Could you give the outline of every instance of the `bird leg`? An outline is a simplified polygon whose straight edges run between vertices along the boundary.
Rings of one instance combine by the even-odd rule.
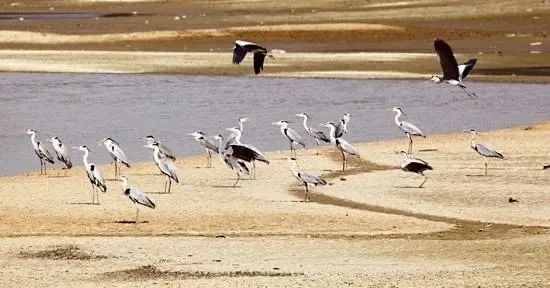
[[[319,148],[320,144],[319,140],[315,138],[316,144],[316,155],[319,155]]]
[[[169,176],[168,181],[168,193],[171,193],[171,179]]]
[[[235,183],[233,184],[233,188],[236,188],[236,186],[240,179],[240,175],[237,171],[236,175],[237,173],[237,179]]]
[[[423,181],[418,187],[418,188],[422,188],[425,183],[427,180],[427,176],[423,174],[422,175],[424,176],[424,180]]]
[[[43,173],[43,161],[40,157],[39,161],[40,159],[40,170],[41,168],[40,175],[44,174]]]
[[[293,148],[292,141],[290,141],[290,154],[291,152],[290,158],[294,158],[293,153]]]
[[[489,175],[488,174],[488,162],[487,157],[484,157],[485,163],[485,176]]]
[[[252,160],[252,172],[253,173],[249,174],[249,179],[256,179],[255,170],[256,172],[255,161],[256,160]]]
[[[96,185],[92,184],[92,203],[91,203],[92,205],[95,204],[95,186]]]
[[[117,161],[115,158],[114,162],[115,166],[115,180],[117,177],[117,172],[118,174],[117,165]]]
[[[138,224],[139,218],[139,209],[137,205],[136,206],[136,217],[135,224]]]
[[[309,190],[308,185],[309,184],[305,183],[306,192],[305,195],[304,202],[308,202],[309,196]]]
[[[470,97],[478,97],[475,93],[469,92],[466,87],[467,86],[462,85],[458,87],[461,87],[466,94]]]
[[[345,171],[346,167],[346,158],[345,153],[344,151],[340,151],[342,152],[342,171]]]
[[[97,205],[100,205],[99,196],[99,191],[98,190],[100,189],[96,189],[96,193],[95,191],[97,201]]]
[[[406,134],[409,140],[409,144],[408,151],[409,154],[412,154],[412,147],[413,143],[412,136],[408,133]]]
[[[206,148],[207,156],[207,168],[211,168],[211,154],[209,150],[207,149]]]
[[[165,182],[164,193],[168,192],[167,191],[167,183],[168,185],[167,181],[167,179]]]

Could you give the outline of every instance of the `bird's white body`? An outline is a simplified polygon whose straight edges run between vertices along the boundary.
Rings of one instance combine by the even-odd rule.
[[[405,121],[401,121],[400,118],[402,114],[402,109],[398,107],[395,107],[391,109],[392,111],[396,112],[396,114],[394,120],[395,123],[400,130],[403,131],[409,140],[409,142],[408,153],[412,153],[412,145],[413,143],[412,136],[416,136],[425,137],[425,136],[422,130],[413,124]]]
[[[177,169],[173,161],[169,158],[162,155],[160,151],[159,144],[154,142],[153,144],[149,144],[144,147],[154,150],[153,151],[153,155],[154,161],[157,166],[163,175],[164,174],[167,178],[167,183],[166,181],[165,186],[164,193],[170,193],[171,189],[171,182],[172,180],[179,184],[179,179],[177,173]]]
[[[53,148],[59,161],[63,162],[65,165],[67,169],[73,168],[72,167],[72,162],[70,161],[69,154],[66,147],[60,140],[58,137],[53,137],[50,139]]]
[[[124,176],[117,178],[122,181],[122,187],[124,195],[128,197],[136,206],[136,219],[135,223],[137,224],[139,220],[139,205],[141,205],[155,210],[156,205],[142,190],[135,186],[130,186],[128,183],[128,179]]]
[[[99,205],[99,193],[97,193],[97,189],[101,190],[104,194],[107,190],[107,187],[98,166],[93,163],[88,162],[89,150],[86,146],[80,146],[78,149],[84,152],[83,157],[83,163],[87,173],[88,178],[93,188],[92,195],[92,204],[97,204]],[[97,199],[97,203],[96,202],[96,197]]]
[[[53,158],[48,150],[44,146],[41,142],[36,140],[36,136],[37,132],[35,130],[29,129],[25,132],[30,136],[32,146],[35,153],[39,159],[40,160],[41,168],[41,174],[46,174],[46,163],[44,162],[50,162],[48,163],[54,164],[54,162]]]

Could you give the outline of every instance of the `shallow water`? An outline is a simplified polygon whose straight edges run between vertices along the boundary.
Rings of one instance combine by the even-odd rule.
[[[262,150],[288,149],[288,144],[272,122],[282,119],[297,121],[290,126],[303,134],[301,122],[294,114],[307,111],[313,118],[311,125],[329,121],[337,121],[346,111],[353,114],[346,139],[352,142],[404,137],[393,122],[394,113],[384,109],[400,105],[408,115],[403,118],[422,128],[426,134],[457,131],[472,128],[483,130],[501,128],[547,120],[550,116],[549,85],[494,83],[469,83],[469,88],[481,96],[475,100],[468,98],[459,88],[438,85],[425,81],[311,79],[248,77],[226,77],[163,75],[134,75],[3,73],[0,82],[0,175],[11,175],[22,171],[39,169],[39,162],[34,153],[28,136],[23,132],[30,128],[39,131],[38,138],[45,142],[46,137],[59,136],[67,146],[88,145],[92,151],[90,159],[98,164],[111,161],[104,146],[97,147],[96,142],[105,137],[111,137],[118,141],[132,161],[151,159],[151,152],[143,148],[144,142],[141,137],[152,134],[179,155],[197,154],[204,152],[188,133],[200,130],[212,134],[224,132],[227,127],[236,126],[239,116],[247,116],[251,121],[246,123],[242,141],[254,145]],[[81,151],[70,151],[74,164],[81,164]]]

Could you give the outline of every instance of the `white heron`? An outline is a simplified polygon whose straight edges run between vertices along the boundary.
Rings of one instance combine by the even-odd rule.
[[[55,136],[50,139],[47,141],[51,142],[55,152],[58,160],[63,163],[65,164],[66,169],[71,169],[72,167],[72,163],[69,157],[69,154],[66,147],[57,136]]]
[[[47,149],[40,141],[36,140],[37,131],[32,129],[27,129],[26,134],[30,135],[31,142],[33,147],[34,151],[40,160],[41,170],[40,174],[46,174],[46,162],[48,162],[52,164],[54,164],[54,160],[50,153]]]
[[[348,133],[347,126],[349,124],[351,115],[350,113],[345,113],[342,118],[338,123],[336,126],[335,135],[336,139],[337,138],[343,137],[344,134]]]
[[[427,162],[423,160],[418,158],[410,157],[409,153],[405,152],[406,151],[401,151],[404,157],[401,163],[401,170],[408,172],[410,172],[422,175],[424,178],[423,182],[418,186],[418,188],[422,188],[422,187],[425,183],[427,181],[427,177],[424,173],[424,171],[429,170],[433,170],[432,166],[430,166]]]
[[[318,148],[320,144],[320,142],[330,143],[330,137],[325,134],[325,133],[314,128],[308,126],[307,123],[310,118],[309,114],[304,113],[300,113],[295,115],[303,118],[303,126],[306,132],[315,140],[317,147],[317,154],[318,156],[319,152]]]
[[[287,138],[290,144],[290,148],[291,156],[290,158],[296,158],[296,154],[294,146],[294,144],[300,145],[304,148],[306,148],[301,136],[295,131],[287,126],[289,122],[284,120],[279,120],[281,121],[274,122],[271,124],[280,126],[280,130],[283,135]]]
[[[330,128],[330,133],[331,143],[332,143],[339,149],[342,154],[342,162],[343,160],[342,167],[342,171],[345,171],[347,167],[347,163],[346,154],[347,154],[360,158],[360,156],[358,152],[352,147],[352,145],[342,138],[337,138],[335,137],[336,125],[332,122],[328,122],[324,124],[321,124],[326,127]]]
[[[291,171],[292,175],[304,184],[306,191],[305,195],[304,202],[310,200],[309,185],[317,186],[318,185],[326,185],[327,183],[325,180],[319,177],[307,172],[299,170],[299,167],[295,158],[291,158],[290,160],[291,164]]]
[[[107,149],[114,160],[115,168],[115,179],[119,173],[120,167],[118,167],[117,163],[123,164],[130,168],[130,163],[128,159],[128,158],[120,146],[120,144],[111,138],[108,137],[98,142],[98,146],[101,146],[101,144],[104,144]]]
[[[159,143],[152,143],[145,146],[144,147],[148,148],[153,150],[153,154],[154,160],[157,166],[162,173],[167,177],[167,181],[165,182],[164,193],[171,193],[171,184],[172,180],[179,184],[179,179],[177,173],[177,169],[173,161],[168,158],[163,156],[160,152]]]
[[[206,135],[208,134],[198,131],[196,132],[190,133],[189,135],[194,137],[194,138],[199,144],[205,148],[207,155],[207,168],[211,168],[212,167],[212,163],[211,159],[212,157],[212,153],[218,154],[219,152],[219,147],[215,138],[211,138]]]
[[[169,148],[164,145],[153,136],[151,135],[149,135],[143,138],[146,138],[147,144],[158,143],[159,145],[160,153],[169,158],[173,160],[176,160],[176,156],[175,155]]]
[[[470,144],[471,148],[479,154],[479,155],[484,157],[485,163],[485,176],[487,176],[488,168],[488,158],[495,158],[504,159],[504,156],[489,144],[485,144],[477,143],[476,139],[478,134],[476,130],[472,129],[468,130],[464,132],[470,132],[471,134],[471,139]]]
[[[116,179],[122,182],[122,188],[124,195],[128,197],[135,205],[136,209],[136,218],[135,223],[137,224],[139,220],[139,204],[152,209],[155,209],[156,205],[145,193],[136,186],[131,186],[128,184],[128,180],[126,176],[121,176]]]
[[[403,131],[409,140],[408,153],[412,155],[412,147],[413,143],[412,136],[419,136],[424,138],[426,137],[420,128],[406,121],[400,121],[400,116],[404,113],[400,107],[395,107],[391,109],[387,109],[388,111],[392,111],[396,112],[396,115],[394,119],[395,123],[398,127],[400,129]]]
[[[240,64],[246,56],[247,52],[253,53],[254,70],[255,74],[259,74],[263,69],[264,61],[266,56],[273,58],[272,54],[268,53],[266,48],[254,43],[249,42],[240,40],[236,40],[233,49],[233,64]]]
[[[226,129],[230,131],[235,135],[233,143],[226,144],[226,149],[231,149],[232,153],[230,154],[234,157],[246,163],[251,163],[253,167],[252,171],[252,175],[255,180],[255,172],[256,168],[255,165],[255,161],[259,161],[268,164],[270,163],[266,156],[257,148],[251,145],[244,144],[240,141],[242,133],[241,130],[236,127],[231,128]]]
[[[89,180],[93,188],[92,193],[92,204],[96,204],[99,205],[99,194],[97,190],[101,190],[104,194],[107,190],[104,178],[102,176],[98,166],[93,163],[88,162],[89,150],[87,146],[74,147],[74,148],[84,152],[83,159],[83,163],[85,167],[87,174]],[[95,201],[97,197],[97,204]]]
[[[444,41],[440,39],[435,39],[434,43],[434,47],[436,52],[439,57],[439,61],[443,72],[443,77],[433,76],[432,75],[431,79],[434,83],[438,83],[445,82],[451,85],[461,87],[468,96],[473,97],[477,97],[477,95],[468,91],[466,87],[461,81],[467,76],[474,66],[478,59],[471,59],[467,62],[461,65],[458,65],[454,55],[451,47]]]

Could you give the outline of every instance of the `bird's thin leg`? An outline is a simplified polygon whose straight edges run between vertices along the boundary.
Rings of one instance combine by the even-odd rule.
[[[44,161],[44,175],[47,175],[46,161]]]
[[[165,180],[164,193],[168,192],[167,191],[167,186],[168,182],[167,184],[168,180]]]
[[[136,206],[136,217],[135,224],[138,224],[139,220],[139,209],[137,205]]]
[[[295,157],[293,155],[293,148],[292,141],[290,141],[290,152],[291,156],[290,154],[291,158]]]
[[[424,176],[424,180],[423,181],[418,187],[418,188],[422,188],[425,183],[427,180],[427,176],[423,174],[422,175]]]
[[[115,178],[117,178],[117,171],[118,173],[117,166],[117,161],[116,158],[114,162],[115,166]]]
[[[319,155],[319,149],[320,143],[318,139],[315,139],[316,143],[316,155]]]
[[[41,168],[40,175],[44,174],[43,173],[43,162],[41,158],[39,159],[40,161],[40,170]]]
[[[168,193],[171,193],[171,178],[169,178],[169,184]]]
[[[346,160],[345,153],[342,151],[341,150],[342,156],[342,171],[345,171],[345,166]]]
[[[413,143],[412,136],[408,133],[406,134],[409,139],[409,143],[408,152],[410,155],[412,152],[412,147]]]
[[[210,159],[211,155],[209,150],[207,149],[206,148],[207,156],[207,168],[210,168]]]
[[[256,171],[255,161],[253,159],[252,162],[252,173],[248,176],[251,176],[248,178],[252,179],[256,179],[255,171]]]
[[[470,90],[467,90],[466,86],[462,85],[458,87],[461,87],[466,94],[470,97],[478,97],[477,94],[474,93],[469,91]]]
[[[99,196],[99,191],[98,190],[100,189],[96,189],[96,193],[97,205],[100,205]]]
[[[240,179],[240,175],[237,171],[236,175],[237,173],[237,179],[233,186],[233,188],[235,188]]]
[[[307,202],[309,197],[307,196],[309,196],[309,192],[308,185],[309,184],[305,183],[304,182],[306,190],[304,202]]]
[[[484,157],[485,163],[485,176],[489,175],[488,174],[488,162],[487,157]]]
[[[92,203],[90,204],[95,204],[95,186],[96,185],[92,184]]]

